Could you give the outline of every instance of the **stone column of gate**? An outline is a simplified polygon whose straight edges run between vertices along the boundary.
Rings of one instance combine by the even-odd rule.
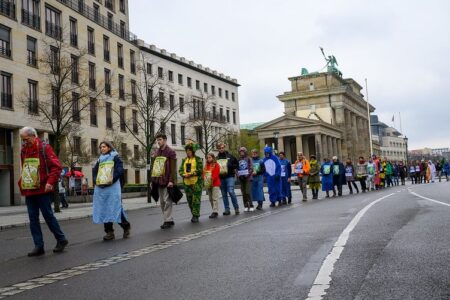
[[[325,135],[321,135],[322,149],[322,160],[324,157],[328,157],[329,153],[328,155],[328,145],[327,136]]]
[[[316,156],[317,160],[320,161],[322,160],[322,147],[321,134],[315,134],[315,138]]]
[[[262,157],[264,156],[264,147],[266,146],[265,139],[263,138],[259,140],[260,150],[260,151],[262,154],[261,158]]]
[[[328,154],[327,158],[328,157],[335,155],[333,151],[333,142],[332,144],[333,138],[331,136],[327,136],[328,153]]]
[[[299,152],[303,152],[303,146],[302,135],[297,135],[296,138],[296,150],[297,152],[295,155],[295,159],[297,156],[297,154]]]
[[[337,156],[338,154],[337,139],[338,138],[333,137],[332,140],[332,146],[333,150],[332,152],[332,156]]]
[[[340,160],[343,160],[343,156],[342,158],[343,155],[342,146],[342,141],[341,139],[337,139],[337,155]]]
[[[355,113],[351,113],[352,125],[352,131],[353,147],[351,155],[349,155],[352,161],[355,161],[358,154],[358,150],[360,142],[358,139],[357,117]]]
[[[284,137],[279,137],[278,140],[278,146],[277,153],[280,154],[278,153],[282,151],[285,152],[284,145]]]

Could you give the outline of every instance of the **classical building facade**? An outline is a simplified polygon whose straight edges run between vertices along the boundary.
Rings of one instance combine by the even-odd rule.
[[[380,151],[379,155],[391,161],[407,161],[407,139],[398,131],[394,128],[389,126],[382,122],[380,122],[377,115],[371,115],[371,119],[372,139],[380,145]]]
[[[191,90],[187,85],[187,77],[191,78],[194,85],[199,80],[202,90],[207,83],[207,94],[212,94],[212,85],[216,88],[218,114],[223,112],[219,127],[238,128],[239,124],[237,81],[217,72],[160,50],[152,50],[129,31],[128,0],[45,0],[5,0],[0,2],[0,172],[0,189],[2,193],[0,205],[16,205],[23,202],[16,183],[20,175],[20,146],[19,129],[24,126],[36,127],[41,138],[54,142],[53,130],[41,120],[38,106],[49,101],[49,112],[61,111],[63,104],[52,102],[54,90],[51,88],[43,61],[51,60],[52,66],[63,57],[73,67],[69,75],[69,90],[74,89],[67,97],[72,98],[71,117],[76,117],[77,129],[69,139],[70,143],[77,152],[85,151],[93,157],[89,162],[76,163],[76,167],[81,169],[92,186],[92,167],[98,154],[98,145],[103,139],[117,141],[117,150],[124,159],[126,171],[126,183],[143,183],[145,179],[145,165],[133,163],[133,159],[138,159],[141,146],[125,128],[122,120],[131,115],[136,83],[142,79],[138,67],[143,53],[155,57],[154,66],[157,73],[160,66],[166,75],[171,71],[175,79],[171,82],[167,76],[168,83],[176,85],[174,97],[178,99],[189,94]],[[186,137],[195,139],[195,131],[188,122],[191,108],[187,107],[184,114],[175,116],[175,121],[167,126],[179,132],[179,137],[173,145],[181,149],[181,128],[185,125]],[[86,103],[78,98],[85,92],[89,107],[80,108]],[[54,51],[55,46],[63,45],[64,51]],[[67,152],[69,145],[64,145],[63,153]],[[180,74],[184,84],[178,84]],[[133,121],[141,122],[138,117]],[[197,89],[191,89],[194,95]]]
[[[316,154],[319,159],[336,155],[341,159],[349,158],[354,160],[361,156],[367,157],[370,153],[369,125],[367,112],[368,106],[361,92],[362,87],[352,79],[344,79],[334,72],[315,73],[289,78],[292,90],[277,97],[284,104],[285,115],[256,128],[260,140],[261,146],[266,144],[274,145],[276,149],[285,151],[288,157],[292,160],[296,158],[296,152],[303,152],[307,155]],[[375,110],[373,106],[369,106],[371,111]]]

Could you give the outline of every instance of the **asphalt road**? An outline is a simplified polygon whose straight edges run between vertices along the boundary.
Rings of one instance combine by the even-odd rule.
[[[38,258],[27,258],[26,253],[33,247],[28,228],[14,228],[0,232],[0,297],[11,299],[309,299],[346,299],[450,299],[450,199],[448,195],[450,183],[445,183],[399,187],[371,193],[311,201],[299,202],[300,194],[295,190],[293,205],[270,209],[267,202],[263,211],[219,218],[215,220],[207,219],[210,212],[209,202],[202,202],[202,216],[199,224],[191,224],[188,206],[180,205],[175,207],[175,228],[165,231],[160,230],[161,218],[159,207],[131,212],[132,234],[128,240],[121,239],[122,230],[116,225],[116,241],[102,242],[102,226],[92,224],[90,218],[60,222],[71,243],[66,252],[58,255],[50,253],[55,241],[43,226],[47,251],[46,255]],[[427,198],[423,199],[411,192]]]

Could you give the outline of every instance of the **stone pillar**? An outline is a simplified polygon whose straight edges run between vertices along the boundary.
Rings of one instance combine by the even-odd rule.
[[[315,138],[316,156],[317,160],[320,161],[322,160],[322,152],[323,150],[322,145],[321,134],[315,134]]]
[[[303,146],[302,135],[298,135],[297,137],[296,135],[296,149],[297,153],[295,154],[296,156],[298,152],[303,152]]]
[[[328,145],[327,136],[325,135],[321,135],[322,149],[322,158],[327,157],[329,156],[328,151]]]
[[[332,153],[334,153],[333,150],[333,145],[332,140],[334,139],[330,136],[327,137],[328,153],[328,157],[335,155]]]
[[[285,151],[284,146],[284,137],[279,137],[277,143],[277,151],[278,155],[280,153],[278,152]]]
[[[342,157],[344,153],[343,154],[342,145],[342,141],[341,139],[337,139],[337,154],[338,158],[342,161],[343,158]]]
[[[21,175],[20,173],[21,169],[21,141],[19,133],[19,129],[14,129],[12,133],[12,144],[13,166],[13,179],[14,183],[16,183],[19,179]],[[13,191],[11,191],[14,195],[14,205],[20,205],[25,204],[25,198],[21,196],[20,190],[17,184],[15,184],[14,185]]]
[[[310,148],[309,137],[311,136],[303,136],[303,143],[304,147],[303,148],[303,154],[307,157],[311,156],[310,155]]]
[[[332,156],[337,155],[338,155],[337,139],[338,138],[333,137],[332,140],[332,146],[333,150],[332,152]]]
[[[264,147],[266,146],[265,139],[261,138],[259,139],[260,151],[261,157],[265,156],[264,155]]]

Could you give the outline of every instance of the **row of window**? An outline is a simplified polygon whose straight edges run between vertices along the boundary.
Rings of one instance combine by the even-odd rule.
[[[159,66],[157,68],[157,74],[154,75],[153,64],[147,62],[146,70],[147,74],[152,76],[157,75],[161,79],[166,79],[170,82],[174,83],[174,71],[168,70],[166,75],[163,68]],[[229,99],[229,92],[230,91],[226,90],[223,96],[223,90],[219,87],[216,91],[216,86],[212,85],[208,85],[205,81],[203,84],[203,92],[210,94],[214,96],[218,95],[222,99],[225,95],[225,99]],[[179,85],[185,85],[184,79],[184,75],[179,73],[178,72],[177,81]],[[186,83],[187,87],[193,89],[193,81],[191,77],[186,77]],[[200,80],[195,80],[195,89],[201,91],[201,84]],[[231,100],[235,102],[235,94],[233,91],[231,94]]]
[[[389,143],[391,147],[398,147],[398,148],[406,146],[403,144],[405,143],[398,142],[394,142],[390,141]]]

